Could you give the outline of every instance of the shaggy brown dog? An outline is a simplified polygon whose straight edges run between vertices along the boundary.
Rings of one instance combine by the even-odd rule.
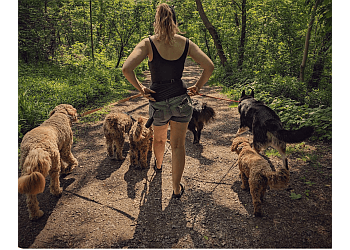
[[[153,136],[153,127],[146,128],[145,125],[148,119],[144,117],[139,117],[137,121],[133,125],[131,129],[129,134],[130,148],[130,162],[132,166],[137,166],[139,162],[142,168],[147,168],[147,160],[148,152],[152,152]]]
[[[133,123],[131,116],[125,113],[111,113],[106,116],[103,126],[104,133],[106,141],[108,156],[115,159],[114,151],[115,152],[118,160],[124,160],[124,157],[122,156],[122,152],[125,140],[125,134],[128,134],[130,130]]]
[[[204,124],[206,124],[214,120],[215,118],[215,111],[205,103],[200,102],[197,100],[193,99],[192,102],[193,108],[193,112],[192,117],[188,125],[188,129],[193,133],[194,137],[193,144],[198,144],[201,136],[201,132],[204,126]]]
[[[65,174],[71,172],[78,164],[78,162],[71,152],[71,148],[73,141],[73,134],[71,128],[72,122],[77,120],[77,113],[75,108],[67,104],[62,104],[55,107],[50,113],[50,118],[37,127],[25,134],[21,143],[21,151],[20,166],[22,169],[22,174],[18,181],[18,187],[19,193],[27,194],[27,203],[29,214],[29,218],[32,220],[40,218],[44,213],[40,210],[36,195],[43,192],[45,187],[45,177],[49,174],[51,178],[50,187],[50,192],[54,195],[59,196],[62,192],[60,185],[59,178],[60,172]],[[64,166],[63,161],[69,164]]]
[[[275,172],[271,168],[268,162],[251,147],[249,142],[247,138],[242,137],[238,137],[233,140],[231,151],[236,152],[239,158],[238,161],[242,183],[241,188],[244,190],[248,189],[248,185],[250,188],[250,192],[252,197],[254,209],[254,216],[261,216],[262,214],[261,208],[262,204],[263,197],[265,193],[268,185],[272,189],[280,190],[285,188],[289,185],[290,174],[288,170],[283,168]]]

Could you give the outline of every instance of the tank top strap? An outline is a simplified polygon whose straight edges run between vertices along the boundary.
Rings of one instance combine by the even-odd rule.
[[[150,36],[149,38],[151,45],[153,53],[153,57],[158,57],[162,58],[159,53]],[[184,58],[182,57],[186,58],[188,53],[189,45],[189,40],[190,39],[186,38],[186,42],[184,51],[181,57]]]
[[[151,44],[153,54],[153,58],[161,57],[157,49],[152,40],[150,36],[149,35],[149,39]]]
[[[189,45],[189,40],[190,39],[186,38],[185,50],[184,51],[183,55],[186,59],[188,53]]]

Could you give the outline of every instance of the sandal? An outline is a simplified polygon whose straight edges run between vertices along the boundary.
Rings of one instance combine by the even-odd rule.
[[[173,190],[172,199],[180,199],[184,192],[184,188],[182,184],[180,182],[180,193],[179,194],[175,194]]]
[[[156,172],[161,172],[162,170],[162,165],[161,168],[157,168],[157,162],[155,158],[155,162],[154,167],[153,167]]]

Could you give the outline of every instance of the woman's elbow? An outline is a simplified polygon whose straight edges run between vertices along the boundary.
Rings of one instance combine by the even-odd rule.
[[[122,67],[122,72],[124,76],[129,72],[129,71],[128,67],[124,64]]]
[[[211,62],[210,67],[211,72],[213,72],[215,68],[214,64],[212,63],[214,62]]]
[[[209,72],[212,73],[214,71],[214,67],[215,67],[212,61],[211,61],[203,68],[205,69]]]
[[[122,72],[124,76],[126,76],[130,74],[131,72],[132,74],[133,69],[131,68],[126,64],[125,63],[122,67]]]

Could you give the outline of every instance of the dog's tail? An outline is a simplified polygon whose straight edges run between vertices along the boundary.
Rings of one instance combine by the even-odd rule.
[[[275,173],[275,171],[270,171],[266,176],[268,180],[268,185],[269,185],[271,189],[279,190],[284,189],[289,185],[290,175],[290,171],[283,168],[280,168],[282,169],[278,169]]]
[[[136,129],[135,130],[133,136],[133,140],[135,141],[139,141],[141,138],[143,131],[144,128],[145,130],[145,124],[144,126],[145,122],[144,119],[141,117],[139,117],[137,121]]]
[[[203,102],[202,108],[202,112],[201,112],[203,116],[204,119],[203,119],[205,123],[207,123],[212,122],[215,118],[215,114],[216,116],[214,109],[211,107],[206,105],[208,104],[204,103]]]
[[[276,134],[276,136],[278,139],[283,141],[287,143],[297,143],[303,141],[311,136],[314,131],[314,128],[310,126],[305,126],[307,127],[303,127],[297,130],[278,130]]]
[[[51,159],[49,153],[41,149],[35,149],[30,151],[22,167],[26,169],[25,174],[18,179],[18,189],[19,193],[35,195],[44,191],[45,187],[45,177],[48,173],[50,169],[51,163]]]

